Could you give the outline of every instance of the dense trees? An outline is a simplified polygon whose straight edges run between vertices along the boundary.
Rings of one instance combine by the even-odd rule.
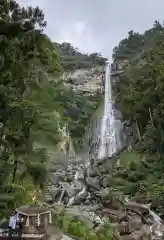
[[[46,24],[43,13],[38,7],[34,8],[30,7],[26,8],[20,7],[15,0],[3,0],[0,4],[0,137],[0,207],[4,208],[0,212],[2,214],[6,213],[16,206],[24,203],[31,202],[40,195],[46,175],[46,164],[48,160],[48,147],[51,146],[55,149],[55,145],[62,139],[61,130],[64,126],[68,126],[68,130],[73,138],[78,138],[82,136],[87,121],[97,103],[93,98],[92,104],[87,98],[77,94],[66,87],[60,79],[63,69],[57,53],[59,45],[66,54],[83,56],[83,55],[75,49],[68,43],[60,45],[55,44],[42,32]],[[81,133],[77,134],[78,128],[78,124],[82,124],[82,129]]]
[[[9,193],[8,198],[12,208],[17,202],[17,198],[21,199],[22,194],[29,189],[25,187],[24,181],[28,178],[28,182],[34,183],[41,187],[41,183],[45,174],[44,164],[46,159],[46,151],[42,146],[39,150],[35,148],[35,142],[43,144],[42,139],[48,141],[54,144],[59,138],[58,130],[55,124],[58,120],[55,113],[55,106],[52,100],[52,93],[58,82],[53,80],[56,76],[56,80],[60,72],[59,58],[54,51],[53,45],[49,39],[43,33],[43,28],[46,24],[43,12],[38,8],[22,8],[14,1],[1,1],[0,16],[1,16],[0,25],[0,100],[0,154],[1,158],[0,165],[0,188],[1,194]],[[6,205],[10,206],[7,200],[2,199]],[[37,178],[38,171],[42,179]],[[30,195],[23,200],[30,200]]]
[[[53,44],[57,47],[56,48],[61,56],[61,63],[64,69],[69,71],[81,68],[90,68],[98,66],[103,66],[107,62],[107,58],[102,57],[100,53],[84,54],[80,52],[79,51],[78,49],[73,47],[70,43],[64,42],[66,43],[58,44]]]
[[[119,81],[115,86],[116,98],[116,104],[123,114],[126,119],[130,120],[134,132],[137,136],[134,140],[134,144],[133,148],[137,150],[143,160],[143,161],[136,163],[132,174],[135,178],[135,181],[132,181],[135,186],[135,191],[132,193],[143,192],[140,182],[144,180],[144,194],[151,196],[152,191],[152,197],[155,197],[155,193],[158,189],[158,193],[155,198],[164,199],[164,198],[159,198],[159,190],[157,187],[162,189],[163,182],[164,144],[164,100],[163,96],[164,86],[163,82],[164,78],[164,46],[163,42],[164,38],[164,27],[157,21],[155,21],[154,26],[143,34],[134,33],[133,31],[130,32],[128,37],[120,42],[119,46],[115,48],[113,56],[115,60],[120,61],[127,60],[130,62],[124,68],[124,72]],[[137,177],[138,173],[142,169],[144,175]],[[132,171],[131,166],[125,171]]]
[[[152,149],[148,148],[149,152],[150,150],[163,152],[163,139],[162,135],[163,115],[163,98],[162,94],[163,90],[163,68],[164,66],[163,61],[164,47],[163,43],[164,35],[164,28],[157,22],[155,22],[154,27],[151,29],[145,32],[145,34],[140,36],[140,39],[142,36],[142,46],[139,44],[140,40],[137,40],[135,33],[131,36],[129,36],[126,40],[128,44],[127,48],[129,52],[124,53],[124,59],[129,59],[129,65],[125,67],[125,71],[116,87],[117,104],[121,109],[125,117],[131,120],[131,122],[136,122],[139,128],[140,134],[143,140],[147,133],[151,131],[149,127],[156,129],[156,138],[155,142],[159,146]],[[117,53],[120,57],[120,52],[122,52],[122,46],[116,50],[115,55],[116,60],[117,58]],[[139,47],[137,47],[131,51],[130,47],[135,44]],[[136,60],[136,54],[138,54],[138,58]],[[149,48],[147,47],[149,44]],[[134,55],[134,51],[136,52]]]

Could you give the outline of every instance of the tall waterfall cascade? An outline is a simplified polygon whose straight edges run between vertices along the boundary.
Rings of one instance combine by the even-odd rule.
[[[109,63],[106,67],[105,76],[105,89],[104,108],[104,112],[101,120],[100,131],[100,143],[99,147],[98,158],[101,159],[107,157],[111,157],[117,150],[116,131],[115,121],[114,112],[114,108],[113,110],[114,103],[112,97],[112,93],[111,74],[110,66]]]

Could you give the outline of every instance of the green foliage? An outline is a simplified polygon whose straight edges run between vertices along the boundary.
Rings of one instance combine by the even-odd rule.
[[[90,95],[85,96],[79,91],[74,92],[71,87],[60,85],[59,90],[56,94],[55,98],[55,102],[59,104],[62,109],[63,109],[61,115],[68,127],[68,130],[72,139],[74,140],[74,142],[76,149],[81,147],[83,143],[82,140],[83,134],[84,136],[85,129],[88,124],[88,122],[91,117],[99,105],[102,99],[102,96],[98,91],[94,96]]]
[[[40,190],[44,188],[44,183],[46,179],[46,165],[49,160],[48,155],[48,148],[55,148],[61,140],[61,130],[64,126],[68,126],[68,130],[73,138],[79,139],[83,133],[88,120],[97,106],[97,101],[98,97],[89,98],[80,95],[67,88],[63,81],[60,80],[63,70],[64,64],[60,62],[59,49],[61,53],[70,57],[75,55],[81,58],[72,64],[76,68],[83,62],[87,61],[93,65],[97,64],[101,65],[105,63],[106,59],[102,58],[100,54],[94,54],[85,56],[76,50],[69,44],[54,44],[43,32],[46,25],[43,12],[38,8],[29,7],[25,8],[20,6],[15,0],[10,0],[1,2],[0,31],[0,113],[0,210],[1,215],[7,214],[15,207],[22,204],[31,203],[33,197],[39,198]]]
[[[1,6],[0,35],[1,35],[0,44],[0,58],[1,62],[0,69],[0,76],[1,80],[0,87],[0,157],[0,195],[12,197],[9,203],[6,197],[7,204],[3,209],[2,214],[7,213],[16,206],[32,201],[32,195],[30,198],[30,193],[34,186],[42,187],[46,175],[45,173],[46,169],[44,165],[47,160],[46,148],[37,150],[35,146],[36,142],[41,144],[46,143],[54,145],[58,142],[60,138],[57,126],[58,118],[54,113],[56,105],[52,100],[54,90],[58,84],[57,80],[61,71],[60,62],[53,45],[48,37],[43,34],[43,28],[46,24],[44,20],[44,14],[38,7],[34,8],[30,7],[26,9],[19,6],[16,2],[12,1],[5,1]],[[60,121],[60,125],[64,124]],[[30,186],[26,183],[29,182]]]
[[[62,215],[58,215],[54,216],[53,222],[55,225],[56,226],[61,228],[65,233],[69,234],[74,237],[75,237],[80,240],[80,239],[91,240],[96,239],[94,240],[99,240],[114,239],[114,233],[109,223],[105,223],[97,230],[93,230],[93,229],[89,227],[87,223],[79,220],[73,220],[70,216],[61,214]]]
[[[90,68],[98,66],[103,66],[106,64],[107,60],[107,58],[102,57],[100,53],[84,54],[80,52],[79,51],[78,49],[73,47],[70,43],[65,42],[61,44],[55,44],[56,48],[61,56],[61,62],[64,69],[69,71],[77,69],[81,69]]]
[[[123,202],[125,200],[124,197],[123,193],[116,188],[114,188],[110,187],[108,193],[105,197],[105,198],[111,200],[109,201],[114,202],[118,200],[118,201]]]
[[[156,211],[158,211],[164,215],[163,202],[164,204],[163,185],[164,181],[163,180],[163,157],[158,157],[158,159],[154,159],[154,156],[144,155],[141,152],[140,154],[134,151],[130,153],[128,152],[124,152],[119,155],[120,165],[114,169],[112,175],[109,179],[110,189],[108,197],[110,199],[118,198],[117,199],[123,200],[123,195],[126,195],[130,197],[135,197],[139,201],[143,203],[148,203],[152,202],[152,204]]]
[[[115,53],[115,58],[119,60],[118,51],[124,54],[124,59],[128,57],[129,61],[129,65],[125,68],[120,80],[115,87],[117,107],[121,110],[125,118],[129,119],[133,125],[133,122],[138,130],[138,138],[142,137],[142,142],[140,145],[143,151],[148,151],[153,154],[157,152],[163,152],[163,108],[163,98],[162,94],[163,90],[163,61],[164,47],[163,43],[164,29],[160,24],[156,22],[153,28],[147,31],[142,35],[137,34],[133,33],[126,39],[122,41],[126,41],[126,44],[120,44],[117,49]],[[139,35],[142,40],[142,44],[136,44],[138,38],[135,37]],[[132,51],[131,46],[134,42],[136,45],[135,50],[136,51]],[[130,54],[124,53],[125,48],[132,52]],[[137,52],[139,53],[139,57],[136,59]],[[146,48],[149,44],[150,48]]]
[[[159,208],[159,206],[163,205],[163,177],[164,163],[163,159],[164,153],[164,110],[163,86],[164,74],[164,65],[163,61],[164,53],[164,46],[163,42],[164,34],[164,27],[157,21],[155,21],[154,26],[143,34],[135,33],[133,31],[129,32],[128,37],[122,40],[118,46],[114,49],[113,56],[116,61],[121,62],[128,59],[128,64],[123,68],[124,72],[120,77],[120,81],[116,82],[114,88],[116,96],[116,105],[123,114],[124,119],[129,120],[134,130],[133,153],[124,153],[125,156],[121,155],[120,159],[124,158],[127,161],[123,161],[119,168],[113,173],[113,186],[116,186],[116,180],[120,179],[117,187],[126,194],[132,196],[143,197],[147,202],[151,201]],[[123,182],[121,185],[121,178]]]
[[[0,198],[0,206],[1,210],[0,213],[0,217],[2,217],[11,213],[11,209],[12,210],[21,205],[26,204],[32,204],[33,202],[32,198],[34,197],[35,186],[34,186],[30,180],[30,178],[28,178],[29,182],[25,181],[19,182],[19,184],[6,184],[2,187],[1,188],[1,192],[3,192],[3,193]]]

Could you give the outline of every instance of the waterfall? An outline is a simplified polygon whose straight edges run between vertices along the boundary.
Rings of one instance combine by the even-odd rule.
[[[110,67],[109,63],[106,67],[105,78],[105,90],[104,107],[104,111],[103,116],[101,122],[100,142],[98,157],[100,159],[107,157],[111,157],[116,151],[117,150],[116,137],[115,120],[113,108],[112,92],[111,79],[111,74]]]
[[[117,150],[116,138],[116,134],[120,131],[118,130],[116,133],[116,127],[114,114],[113,107],[112,93],[111,78],[110,66],[108,64],[106,68],[105,81],[105,90],[104,109],[103,116],[101,121],[100,132],[100,143],[98,157],[100,159],[107,157],[111,157]],[[67,205],[67,206],[71,206],[74,202],[77,197],[83,196],[86,192],[86,186],[83,186],[82,190],[76,195],[78,196],[73,196],[69,201]],[[79,171],[77,171],[75,175],[75,180],[78,181],[79,175]],[[84,167],[89,168],[91,168],[90,163],[89,163]]]

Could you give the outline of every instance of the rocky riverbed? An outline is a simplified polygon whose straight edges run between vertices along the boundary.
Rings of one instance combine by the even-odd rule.
[[[115,232],[115,237],[122,240],[157,239],[163,239],[164,233],[164,227],[163,222],[155,213],[151,211],[150,206],[140,204],[130,200],[117,197],[113,198],[110,194],[110,188],[108,178],[109,172],[104,163],[83,162],[79,159],[76,158],[64,166],[60,165],[57,165],[50,170],[49,181],[47,185],[47,192],[45,192],[45,201],[58,211],[60,209],[64,209],[65,213],[76,219],[87,222],[87,225],[94,229],[99,227],[103,224],[108,221]]]

